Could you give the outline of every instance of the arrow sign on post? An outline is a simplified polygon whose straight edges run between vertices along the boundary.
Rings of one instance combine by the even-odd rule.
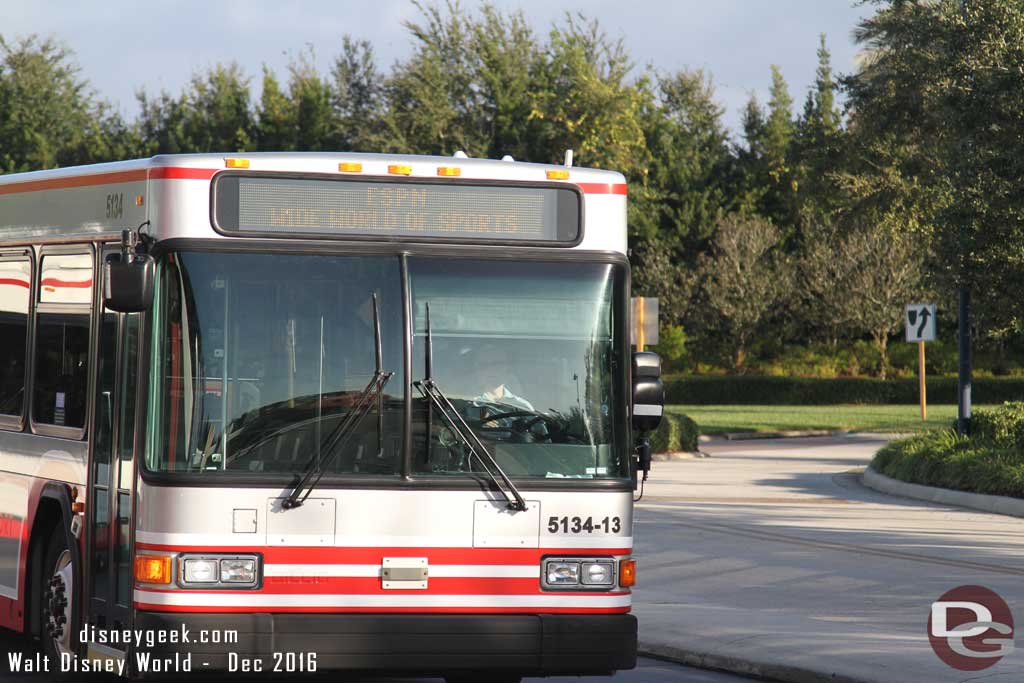
[[[910,304],[905,307],[905,329],[907,342],[914,342],[918,343],[919,377],[919,384],[921,417],[923,421],[927,419],[925,369],[925,342],[934,341],[936,337],[936,304]]]

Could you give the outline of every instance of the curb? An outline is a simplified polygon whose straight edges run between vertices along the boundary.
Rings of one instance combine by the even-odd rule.
[[[697,459],[711,457],[706,453],[698,450],[696,451],[682,451],[652,454],[652,461],[656,462],[679,461]]]
[[[834,436],[844,435],[850,433],[846,430],[822,430],[788,430],[768,432],[745,432],[727,433],[723,436],[728,440],[745,440],[768,439],[813,437]]]
[[[860,680],[832,672],[816,671],[801,667],[717,654],[712,652],[698,652],[681,647],[661,644],[639,643],[637,654],[702,669],[719,671],[757,678],[762,680],[784,683],[864,683]]]
[[[1024,518],[1024,499],[993,495],[973,493],[904,482],[881,474],[869,466],[864,472],[861,478],[862,483],[869,488],[887,494],[997,514]]]

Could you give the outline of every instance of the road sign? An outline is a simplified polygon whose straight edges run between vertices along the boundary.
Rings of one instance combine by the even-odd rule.
[[[905,329],[907,342],[930,342],[936,340],[936,304],[910,304],[905,307]]]
[[[631,344],[636,346],[638,350],[642,350],[645,345],[657,345],[659,341],[659,327],[658,323],[659,311],[659,299],[655,297],[633,297],[631,301],[632,324],[630,325],[631,339]]]

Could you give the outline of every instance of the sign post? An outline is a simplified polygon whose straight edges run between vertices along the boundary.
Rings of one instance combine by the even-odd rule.
[[[914,342],[918,343],[919,389],[921,418],[923,422],[927,419],[926,388],[925,359],[925,343],[936,339],[936,304],[910,304],[905,307],[904,317],[906,337],[906,342]]]
[[[925,341],[918,341],[918,348],[919,382],[920,408],[922,421],[927,421],[927,416],[926,383],[925,378]]]

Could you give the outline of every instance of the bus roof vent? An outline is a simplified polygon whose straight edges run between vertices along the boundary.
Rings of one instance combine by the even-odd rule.
[[[459,150],[454,153],[453,157],[456,158],[463,159],[468,158],[468,156],[463,150]]]
[[[506,154],[501,159],[501,161],[508,162],[514,162],[514,158],[510,155]]]

